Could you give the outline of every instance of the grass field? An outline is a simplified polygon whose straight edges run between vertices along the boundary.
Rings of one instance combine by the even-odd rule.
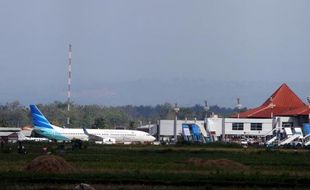
[[[126,145],[97,145],[89,144],[86,148],[79,150],[72,150],[70,144],[66,145],[65,152],[60,152],[58,148],[59,144],[29,143],[24,144],[29,154],[17,154],[17,144],[6,145],[0,154],[0,181],[1,189],[58,189],[67,190],[82,182],[93,185],[97,189],[210,189],[259,189],[263,188],[278,189],[310,189],[310,151],[301,149],[297,150],[287,149],[270,150],[253,148],[244,149],[235,145],[221,145],[217,144],[188,146],[189,145],[177,146]],[[52,154],[60,155],[77,170],[67,173],[38,173],[25,171],[25,167],[35,158],[43,154],[42,149],[45,145]],[[208,164],[207,160],[216,160],[223,159],[235,162],[229,163],[214,163]]]

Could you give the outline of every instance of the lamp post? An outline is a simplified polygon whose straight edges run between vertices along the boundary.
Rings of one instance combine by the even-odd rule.
[[[242,107],[241,103],[240,102],[240,98],[237,98],[237,103],[236,107],[238,111],[237,118],[240,118],[240,111]]]
[[[204,102],[205,103],[204,107],[205,113],[205,122],[204,120],[205,126],[203,127],[207,128],[207,118],[208,112],[210,108],[208,105],[208,103],[206,99]]]
[[[271,110],[270,116],[272,120],[272,128],[274,128],[274,119],[275,121],[274,116],[273,109],[276,105],[273,103],[273,99],[274,98],[270,97],[270,104],[268,106]],[[280,124],[278,124],[278,125],[277,129],[278,128],[276,132],[276,135],[279,143],[280,140],[280,135],[281,131]]]
[[[274,115],[273,112],[273,108],[276,106],[273,102],[273,100],[271,96],[270,98],[270,102],[269,107],[271,110],[271,117],[272,119]]]
[[[174,107],[175,108],[173,108],[175,113],[174,126],[174,143],[177,143],[177,115],[180,109],[177,104],[176,102]]]
[[[308,120],[309,124],[310,122],[310,96],[307,97],[308,105],[308,113],[309,111]]]

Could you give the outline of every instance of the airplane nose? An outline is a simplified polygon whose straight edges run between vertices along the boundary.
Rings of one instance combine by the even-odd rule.
[[[152,136],[151,139],[151,141],[155,141],[156,139],[156,138]]]

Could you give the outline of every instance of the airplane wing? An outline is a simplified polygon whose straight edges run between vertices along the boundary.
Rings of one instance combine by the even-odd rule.
[[[87,135],[90,141],[103,141],[103,138],[99,136],[91,134],[88,133],[86,129],[86,128],[83,127],[84,134]]]

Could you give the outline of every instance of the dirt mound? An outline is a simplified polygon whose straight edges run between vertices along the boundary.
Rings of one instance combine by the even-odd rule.
[[[239,171],[243,171],[248,169],[248,167],[238,162],[226,159],[208,160],[206,160],[198,158],[191,158],[187,160],[186,163],[189,164],[199,167],[205,167],[210,169],[221,170]]]
[[[74,169],[69,163],[65,161],[62,157],[53,155],[44,155],[36,158],[28,164],[28,166],[24,169],[27,171],[35,172],[54,173],[64,173],[74,171]]]

